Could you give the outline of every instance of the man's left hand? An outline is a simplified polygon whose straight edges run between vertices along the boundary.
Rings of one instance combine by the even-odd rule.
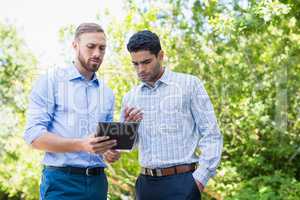
[[[111,163],[115,162],[120,159],[121,153],[119,151],[115,150],[109,150],[105,152],[104,155],[105,160],[109,163]]]

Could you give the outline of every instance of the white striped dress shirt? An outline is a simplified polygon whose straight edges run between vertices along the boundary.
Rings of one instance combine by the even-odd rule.
[[[218,127],[217,122],[212,105],[202,82],[196,77],[191,75],[173,72],[165,69],[164,73],[160,79],[152,87],[144,83],[132,89],[124,96],[122,104],[122,112],[126,106],[135,107],[143,110],[144,116],[139,127],[138,133],[138,137],[136,145],[139,150],[139,159],[141,167],[152,168],[163,168],[183,164],[194,163],[199,162],[197,170],[193,173],[193,177],[204,185],[206,185],[210,177],[214,176],[218,165],[220,161],[223,143],[223,139]],[[196,150],[199,148],[201,152],[200,157]],[[124,120],[124,112],[120,120]]]

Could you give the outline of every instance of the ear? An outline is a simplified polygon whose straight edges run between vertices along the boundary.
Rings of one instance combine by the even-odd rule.
[[[75,39],[72,43],[72,45],[73,49],[77,49],[78,47],[78,43]]]
[[[164,53],[163,50],[160,50],[159,54],[158,52],[158,58],[159,62],[162,62],[164,57]]]

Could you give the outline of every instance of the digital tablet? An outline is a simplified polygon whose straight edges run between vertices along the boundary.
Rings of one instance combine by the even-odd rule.
[[[119,122],[99,122],[98,124],[96,136],[108,136],[111,138],[109,139],[114,139],[117,141],[117,145],[111,149],[122,150],[131,150],[135,141],[137,135],[139,124],[139,122],[123,122],[125,123]]]

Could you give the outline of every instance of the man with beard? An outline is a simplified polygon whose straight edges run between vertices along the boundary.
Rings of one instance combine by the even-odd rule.
[[[135,121],[135,116],[139,113],[143,113],[143,119],[140,124],[136,144],[139,150],[139,160],[142,168],[141,173],[136,182],[136,199],[141,200],[199,200],[201,197],[201,193],[210,178],[215,175],[216,169],[220,161],[223,142],[216,120],[212,105],[201,81],[196,76],[173,72],[161,65],[164,57],[164,53],[161,48],[160,41],[157,35],[146,30],[135,33],[129,40],[127,48],[131,55],[131,59],[138,76],[142,83],[136,87],[132,89],[124,96],[122,106],[122,119],[129,121]],[[201,152],[199,156],[199,149]]]
[[[113,162],[119,159],[121,153],[110,149],[117,144],[115,140],[111,140],[107,137],[95,137],[96,127],[98,122],[109,121],[113,121],[114,97],[112,90],[105,85],[106,84],[95,75],[103,60],[106,47],[106,37],[104,31],[98,24],[92,23],[83,23],[76,30],[73,45],[75,52],[75,58],[72,66],[51,71],[41,77],[33,88],[30,97],[30,101],[27,116],[27,123],[24,138],[26,142],[36,149],[44,151],[43,168],[40,190],[40,199],[44,200],[65,200],[88,199],[107,200],[107,180],[104,170],[106,166],[104,162],[104,156],[108,162]]]

